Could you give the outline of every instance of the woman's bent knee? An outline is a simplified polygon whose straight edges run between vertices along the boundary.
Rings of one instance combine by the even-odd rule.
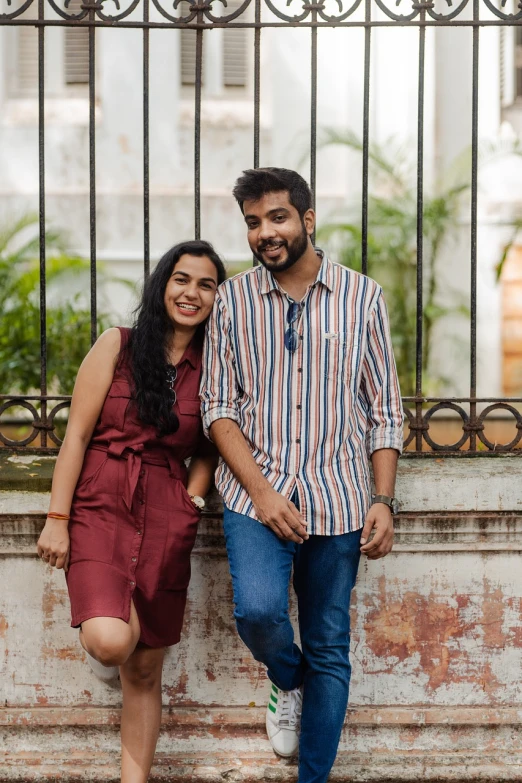
[[[122,621],[95,622],[91,619],[82,625],[82,634],[84,646],[90,654],[105,666],[120,666],[126,661],[133,650],[132,637],[129,627]],[[107,618],[94,618],[102,621]]]

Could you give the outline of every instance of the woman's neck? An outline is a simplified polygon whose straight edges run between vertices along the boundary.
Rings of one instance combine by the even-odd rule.
[[[196,330],[181,330],[177,329],[171,334],[167,340],[167,354],[168,362],[174,365],[178,364],[195,334]]]

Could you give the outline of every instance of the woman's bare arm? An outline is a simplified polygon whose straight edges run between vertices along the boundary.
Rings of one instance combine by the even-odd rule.
[[[197,449],[190,462],[187,488],[188,494],[205,497],[209,491],[212,484],[214,475],[218,462],[218,452],[214,445],[203,436]]]
[[[86,450],[113,379],[114,371],[121,344],[120,329],[112,328],[103,333],[89,352],[80,366],[74,388],[66,434],[58,456],[53,476],[50,506],[51,511],[69,515],[74,491],[81,471]],[[58,568],[67,568],[68,561],[69,539],[67,528],[67,522],[48,518],[37,545],[38,554],[49,560],[49,564]]]

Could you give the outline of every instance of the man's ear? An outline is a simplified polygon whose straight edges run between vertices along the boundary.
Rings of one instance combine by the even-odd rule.
[[[303,217],[303,221],[307,233],[310,237],[313,233],[315,228],[315,214],[314,210],[308,209],[305,213]]]

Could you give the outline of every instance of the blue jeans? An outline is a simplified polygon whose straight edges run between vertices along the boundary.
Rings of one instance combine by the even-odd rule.
[[[350,623],[349,616],[350,595],[357,575],[361,531],[335,536],[312,536],[301,545],[279,539],[271,530],[255,520],[225,508],[224,529],[234,593],[235,610],[234,614],[239,635],[257,660],[266,665],[269,677],[281,690],[290,690],[303,685],[303,703],[299,752],[299,783],[325,783],[335,760],[347,707],[351,669],[349,658]],[[293,565],[293,584],[297,596],[302,652],[294,642],[294,635],[288,612],[288,588]]]

